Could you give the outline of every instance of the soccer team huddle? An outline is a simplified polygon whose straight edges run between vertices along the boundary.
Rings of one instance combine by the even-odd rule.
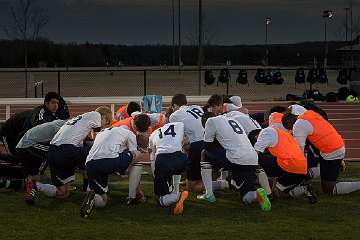
[[[212,203],[216,202],[216,191],[228,188],[241,196],[239,200],[246,205],[257,203],[263,211],[270,211],[275,190],[291,197],[305,196],[311,205],[317,202],[312,186],[312,179],[320,177],[322,191],[329,195],[347,194],[360,189],[360,182],[338,182],[339,172],[344,169],[345,146],[343,138],[329,122],[326,113],[311,101],[290,104],[286,107],[274,106],[263,114],[251,116],[243,105],[239,96],[228,96],[212,95],[205,106],[189,105],[184,94],[175,94],[166,112],[152,113],[142,112],[139,104],[134,101],[122,106],[113,114],[109,107],[102,106],[93,111],[82,114],[71,119],[57,117],[58,107],[51,108],[51,104],[59,104],[60,96],[53,93],[45,98],[43,109],[34,113],[35,125],[22,133],[20,138],[12,143],[9,132],[10,127],[16,120],[21,123],[19,116],[10,118],[3,127],[1,137],[9,155],[20,161],[24,179],[0,178],[0,188],[24,189],[24,200],[30,205],[34,204],[38,193],[42,191],[46,196],[64,199],[70,197],[71,185],[75,179],[75,170],[80,170],[83,180],[84,199],[79,207],[81,216],[88,217],[94,207],[105,207],[109,200],[109,193],[108,181],[109,175],[128,175],[129,181],[128,205],[146,201],[140,185],[144,165],[150,164],[154,181],[154,192],[160,205],[165,207],[174,205],[173,214],[181,215],[190,192],[198,193],[197,200]],[[39,176],[43,174],[46,166],[50,166],[51,184],[42,183]],[[186,184],[180,188],[181,177],[186,177]],[[219,171],[220,175],[215,181],[213,171]]]

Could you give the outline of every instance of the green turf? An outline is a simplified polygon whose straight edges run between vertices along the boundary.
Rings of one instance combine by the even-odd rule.
[[[239,198],[236,194],[227,191],[217,193],[217,202],[213,204],[202,203],[196,200],[196,194],[191,194],[190,199],[186,204],[183,215],[176,217],[171,214],[173,208],[162,208],[157,205],[152,192],[152,184],[144,184],[143,189],[149,197],[149,203],[129,207],[124,204],[127,193],[126,180],[121,179],[119,183],[113,183],[120,178],[111,177],[111,201],[105,209],[95,209],[89,219],[82,219],[79,214],[79,206],[84,194],[79,192],[74,192],[68,201],[50,199],[40,195],[36,202],[36,206],[29,207],[23,202],[21,193],[7,192],[0,193],[0,239],[25,239],[29,240],[52,239],[153,239],[264,239],[360,239],[360,192],[345,196],[330,197],[319,193],[319,202],[314,205],[309,205],[306,199],[302,198],[290,200],[282,198],[275,201],[271,212],[262,212],[257,205],[249,206],[242,205]],[[351,178],[360,177],[360,165],[352,164],[342,178]],[[314,186],[318,193],[320,190],[317,182]],[[150,176],[145,176],[145,182],[151,181]]]

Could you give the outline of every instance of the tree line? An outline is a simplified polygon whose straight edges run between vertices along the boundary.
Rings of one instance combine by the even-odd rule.
[[[86,43],[82,44],[74,43],[57,43],[44,39],[27,41],[28,49],[28,67],[39,67],[39,64],[48,67],[86,67],[143,66],[147,66],[172,65],[172,46],[166,45],[152,45],[134,46]],[[300,65],[312,65],[315,57],[318,63],[322,63],[324,56],[324,42],[304,42],[306,43],[269,45],[269,65],[276,65],[291,66]],[[224,46],[213,45],[204,47],[204,65],[223,65],[230,60],[232,65],[261,65],[265,54],[265,46],[261,45],[246,45]],[[19,40],[0,40],[0,67],[4,68],[19,67],[24,67],[24,53],[23,41]],[[328,65],[341,65],[341,56],[337,49],[347,45],[347,42],[329,42]],[[198,61],[198,50],[196,46],[182,46],[182,61],[184,65],[196,65]],[[177,55],[174,59],[178,59]]]

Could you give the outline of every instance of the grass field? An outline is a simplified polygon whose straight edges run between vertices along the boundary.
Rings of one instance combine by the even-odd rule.
[[[257,205],[247,206],[242,205],[238,196],[234,193],[226,191],[217,193],[217,202],[213,204],[208,204],[197,201],[195,194],[191,194],[190,200],[186,204],[183,215],[176,217],[171,214],[172,208],[162,208],[157,205],[152,190],[152,179],[149,175],[145,175],[142,180],[144,181],[143,188],[149,199],[148,203],[129,207],[125,205],[125,199],[127,195],[127,180],[112,176],[110,188],[111,201],[105,209],[95,209],[89,219],[82,219],[79,214],[79,206],[85,193],[74,192],[68,201],[53,200],[42,195],[37,199],[36,206],[29,207],[23,202],[21,193],[7,192],[0,193],[0,239],[37,239],[107,239],[220,239],[318,239],[360,239],[360,193],[343,196],[330,197],[320,193],[319,182],[315,182],[315,188],[318,193],[319,202],[314,205],[309,205],[306,199],[302,198],[289,200],[285,198],[276,199],[273,203],[273,208],[271,212],[262,212]],[[350,164],[346,172],[342,174],[340,178],[355,178],[360,176],[360,164]]]

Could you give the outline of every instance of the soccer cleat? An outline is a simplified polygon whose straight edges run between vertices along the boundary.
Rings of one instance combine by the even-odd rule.
[[[25,202],[29,205],[34,205],[36,196],[37,196],[38,190],[35,181],[34,181],[31,179],[27,179],[25,180],[26,188],[24,195],[24,198]]]
[[[95,192],[93,191],[88,191],[83,201],[81,206],[80,213],[81,217],[86,218],[90,216],[91,212],[91,211],[94,207],[95,203]]]
[[[184,203],[185,201],[188,197],[189,196],[189,192],[187,191],[182,191],[180,194],[180,196],[178,202],[177,201],[176,205],[174,209],[174,215],[178,215],[182,214],[184,207]]]
[[[262,188],[258,188],[256,191],[256,197],[260,206],[263,211],[270,211],[271,209],[271,202],[270,202],[264,189]]]
[[[309,204],[313,204],[317,203],[317,198],[313,191],[312,185],[310,184],[308,184],[307,187],[305,194],[306,198],[307,197]]]
[[[214,195],[213,194],[211,195],[204,193],[206,194],[199,195],[198,194],[197,199],[208,202],[212,203],[216,202],[216,199]]]
[[[146,199],[145,195],[141,194],[138,193],[136,196],[136,198],[129,198],[128,196],[126,204],[129,206],[131,205],[135,205],[141,203],[146,203],[147,201],[147,197]]]

